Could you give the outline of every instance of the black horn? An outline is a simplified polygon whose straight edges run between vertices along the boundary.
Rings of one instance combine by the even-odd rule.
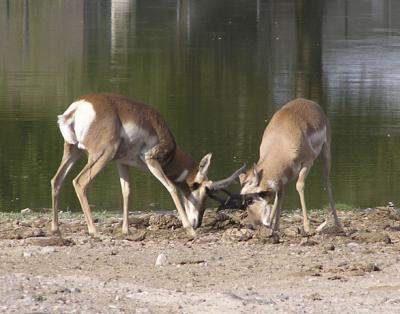
[[[212,191],[224,189],[230,185],[231,185],[234,180],[242,173],[243,173],[246,167],[246,165],[245,163],[242,167],[235,171],[232,175],[227,178],[218,181],[214,181],[210,187],[208,188]]]

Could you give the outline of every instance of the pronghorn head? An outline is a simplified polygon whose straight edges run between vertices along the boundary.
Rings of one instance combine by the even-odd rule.
[[[276,183],[272,181],[268,181],[265,187],[261,184],[262,171],[258,172],[255,164],[253,168],[244,173],[239,176],[241,186],[242,186],[240,194],[243,196],[249,219],[252,223],[265,225],[270,227],[277,204],[278,189]]]
[[[189,191],[185,198],[185,210],[189,221],[193,228],[197,228],[201,225],[205,209],[205,202],[208,194],[211,192],[227,188],[241,174],[245,168],[245,164],[230,176],[224,179],[217,181],[209,180],[207,174],[210,166],[212,154],[210,153],[202,158],[198,166],[197,172],[194,177],[194,179],[189,185]]]

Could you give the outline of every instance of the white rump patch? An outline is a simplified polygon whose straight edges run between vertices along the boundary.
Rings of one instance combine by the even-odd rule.
[[[64,139],[67,143],[72,144],[76,144],[77,142],[76,136],[74,131],[72,127],[72,122],[67,121],[66,117],[62,115],[58,115],[58,120],[59,128]]]
[[[91,103],[84,100],[80,100],[71,104],[63,114],[58,116],[58,122],[60,130],[65,141],[70,144],[78,144],[78,147],[82,149],[86,147],[82,144],[88,131],[95,118],[96,114]]]
[[[75,118],[74,128],[77,140],[83,146],[82,142],[84,142],[86,135],[96,116],[93,106],[91,103],[84,100],[81,100],[74,114]]]
[[[175,181],[176,182],[181,182],[185,180],[188,174],[188,170],[186,168],[179,176]]]

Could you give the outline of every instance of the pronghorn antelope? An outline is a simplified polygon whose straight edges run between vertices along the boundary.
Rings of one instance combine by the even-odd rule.
[[[310,234],[311,230],[306,207],[304,194],[305,180],[316,158],[321,154],[323,165],[324,182],[328,195],[332,213],[337,226],[341,227],[336,211],[331,187],[330,176],[331,155],[330,151],[331,133],[329,121],[319,105],[309,100],[303,99],[296,99],[288,103],[275,113],[264,131],[260,147],[259,159],[252,169],[240,175],[240,181],[242,186],[241,193],[247,200],[247,210],[250,218],[253,222],[271,226],[275,231],[279,231],[279,223],[284,193],[284,186],[290,181],[297,178],[296,188],[299,194],[303,213],[303,223],[305,232]]]
[[[88,162],[78,176],[72,181],[84,214],[90,235],[96,233],[96,229],[92,219],[91,211],[86,194],[87,187],[97,174],[112,160],[116,160],[122,190],[123,202],[123,218],[122,231],[125,235],[128,231],[128,202],[130,193],[129,166],[134,166],[151,172],[165,187],[171,195],[180,216],[183,226],[190,234],[195,235],[194,229],[201,225],[207,192],[224,188],[231,184],[243,170],[244,166],[226,179],[214,182],[207,178],[207,174],[211,160],[211,153],[203,157],[199,164],[177,146],[173,136],[164,119],[155,109],[148,105],[132,101],[125,97],[111,94],[93,94],[82,97],[71,104],[63,114],[58,116],[58,124],[64,140],[64,151],[60,166],[51,181],[53,214],[52,231],[57,233],[58,227],[59,193],[66,176],[74,164],[81,156],[81,151],[86,151],[88,155]],[[184,207],[178,193],[180,189]]]

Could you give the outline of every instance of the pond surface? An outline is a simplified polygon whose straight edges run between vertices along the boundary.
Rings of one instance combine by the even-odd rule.
[[[62,138],[55,119],[77,97],[85,93],[106,92],[119,93],[154,105],[166,118],[179,144],[197,160],[210,151],[214,153],[209,177],[217,179],[228,174],[244,162],[250,165],[257,160],[260,141],[267,119],[286,102],[297,97],[310,98],[320,103],[330,118],[333,130],[332,157],[332,178],[335,198],[337,202],[363,207],[383,205],[392,200],[400,206],[400,21],[400,1],[354,0],[348,1],[296,0],[229,0],[159,0],[149,1],[41,0],[0,0],[0,211],[19,210],[26,207],[36,208],[51,207],[50,180],[57,168],[62,155]],[[161,184],[148,174],[132,169],[133,199],[130,206],[132,210],[175,208],[169,196]],[[89,200],[95,209],[119,209],[122,203],[119,182],[115,165],[111,164],[96,179],[89,189]],[[309,208],[321,208],[328,203],[322,184],[322,165],[318,161],[312,169],[306,184],[306,198]],[[85,165],[83,159],[67,180],[62,191],[62,208],[80,208],[70,180]],[[295,208],[301,206],[293,183],[287,189],[284,208]],[[239,191],[238,185],[231,188]]]

